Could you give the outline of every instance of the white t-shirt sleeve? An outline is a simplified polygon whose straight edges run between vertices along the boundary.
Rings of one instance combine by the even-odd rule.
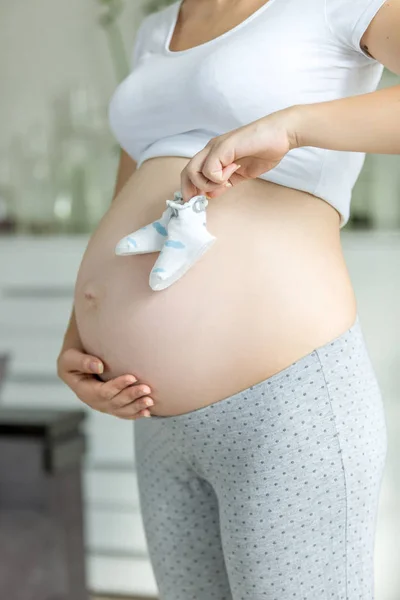
[[[329,27],[333,35],[343,44],[362,54],[362,55],[370,60],[375,60],[366,54],[360,46],[360,42],[362,37],[372,20],[383,5],[385,4],[386,0],[325,0],[326,19]]]
[[[130,58],[130,66],[131,72],[135,68],[143,50],[143,21],[137,30]]]

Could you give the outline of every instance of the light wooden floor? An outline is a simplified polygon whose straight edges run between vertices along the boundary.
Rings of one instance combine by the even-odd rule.
[[[146,597],[136,597],[138,596],[132,597],[121,597],[121,596],[114,598],[116,597],[111,597],[99,596],[101,597],[96,596],[92,596],[90,600],[157,600],[156,598]]]
[[[131,597],[123,597],[121,596],[117,597],[93,596],[92,595],[91,600],[159,600],[156,598],[152,598],[147,596],[145,597],[137,597],[139,596]]]

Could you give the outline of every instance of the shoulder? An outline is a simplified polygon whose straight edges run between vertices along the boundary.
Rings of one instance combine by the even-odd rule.
[[[178,0],[155,12],[151,13],[144,17],[138,29],[137,36],[146,37],[150,37],[160,31],[168,30],[174,20],[174,17],[180,5],[180,0]]]
[[[131,60],[131,68],[135,67],[141,57],[148,52],[156,52],[163,44],[174,21],[174,16],[180,3],[180,0],[156,12],[149,14],[143,18],[137,30]]]
[[[381,8],[389,2],[385,0],[346,0],[324,0],[325,4],[325,15],[327,23],[333,35],[344,45],[354,50],[365,57],[371,59],[367,52],[360,45],[361,39],[373,19]]]

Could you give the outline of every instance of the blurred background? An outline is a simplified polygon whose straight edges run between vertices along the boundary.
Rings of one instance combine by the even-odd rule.
[[[0,407],[5,419],[1,432],[25,435],[19,413],[6,413],[10,408],[25,411],[38,428],[38,419],[44,421],[41,431],[46,444],[54,419],[46,410],[81,411],[85,408],[56,377],[55,364],[72,305],[73,288],[78,267],[90,235],[109,205],[114,187],[119,150],[107,123],[107,106],[114,88],[128,74],[135,34],[143,15],[169,3],[165,1],[127,0],[29,0],[2,0],[0,7],[0,76],[3,84],[0,99],[0,351],[8,356],[7,366],[0,367]],[[383,392],[389,437],[388,461],[382,487],[376,539],[376,600],[400,600],[400,470],[396,464],[400,424],[400,156],[368,155],[361,175],[353,191],[352,217],[342,232],[344,252],[358,299],[359,312],[370,353]],[[132,423],[88,410],[84,421],[70,425],[71,436],[85,437],[85,452],[73,451],[61,470],[74,463],[76,488],[82,496],[84,559],[86,586],[91,595],[124,596],[131,598],[156,597],[156,586],[148,557],[139,508],[134,463]],[[0,522],[11,524],[1,503],[6,495],[0,467]],[[400,84],[400,78],[385,70],[380,87]],[[46,600],[51,597],[26,595],[14,600]],[[6,575],[0,571],[0,593],[6,592]],[[6,453],[2,454],[4,471],[8,471]],[[78,594],[68,600],[84,598]]]

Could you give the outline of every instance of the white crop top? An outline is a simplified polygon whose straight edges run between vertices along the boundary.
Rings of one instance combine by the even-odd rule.
[[[117,88],[110,101],[109,110],[110,125],[121,147],[140,165],[147,159],[158,156],[174,156],[191,157],[204,148],[210,139],[291,105],[313,103],[370,92],[377,89],[384,67],[362,51],[359,44],[362,35],[385,0],[270,0],[240,24],[215,39],[186,50],[170,52],[169,47],[181,4],[181,0],[145,18],[139,28],[134,48],[131,73]],[[303,147],[290,151],[276,167],[259,177],[272,182],[311,193],[332,205],[340,214],[342,228],[349,219],[351,193],[365,160],[365,153],[335,151],[311,147]]]

